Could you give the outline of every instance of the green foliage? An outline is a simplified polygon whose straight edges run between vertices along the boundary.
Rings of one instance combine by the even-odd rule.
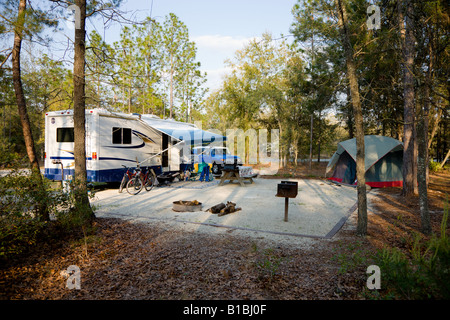
[[[199,116],[196,112],[201,108],[201,104],[205,91],[201,86],[206,81],[205,75],[199,71],[200,63],[196,61],[196,45],[190,41],[187,27],[174,13],[167,15],[162,23],[148,18],[142,23],[122,27],[119,40],[111,44],[107,44],[95,30],[89,34],[89,43],[86,54],[87,78],[87,107],[100,107],[123,112],[151,113],[163,117],[167,117],[167,104],[172,104],[173,118],[180,120],[186,120],[188,114],[188,120],[194,120],[192,115]]]
[[[255,265],[262,278],[267,276],[270,282],[274,277],[278,274],[279,268],[282,263],[285,259],[285,258],[278,255],[273,249],[269,248],[259,251],[255,243],[253,249],[258,255],[256,260]]]
[[[43,230],[47,223],[35,219],[28,215],[22,216],[11,214],[6,216],[0,216],[0,260],[12,257],[12,256],[19,255],[32,245],[35,245],[39,235],[43,232]]]
[[[93,232],[92,226],[93,212],[94,210],[89,203],[84,203],[80,200],[82,193],[86,193],[86,189],[77,189],[78,184],[74,181],[70,181],[68,188],[69,192],[67,193],[63,192],[65,199],[64,205],[54,212],[57,220],[61,226],[66,232],[73,233],[81,231],[85,234]],[[88,190],[88,196],[91,200],[95,195],[93,190]]]
[[[32,6],[28,5],[22,15],[18,17],[18,2],[9,0],[0,0],[0,18],[4,28],[0,28],[1,32],[12,32],[16,26],[23,24],[22,34],[25,39],[33,39],[37,38],[43,42],[44,40],[41,34],[45,27],[57,27],[59,20],[55,11],[50,9],[51,4],[42,3],[38,6]]]
[[[442,170],[441,164],[438,162],[434,161],[430,161],[429,164],[429,170],[434,173],[439,171]]]
[[[333,250],[341,253],[334,254],[331,261],[335,261],[339,263],[339,268],[338,273],[343,274],[353,271],[357,269],[370,264],[371,257],[371,253],[366,250],[363,243],[361,241],[357,241],[353,243],[347,243],[339,242],[338,249]]]
[[[168,80],[162,79],[161,83],[164,91],[169,93],[167,99],[169,104],[170,114],[174,113],[178,119],[186,119],[185,115],[189,112],[190,107],[198,106],[201,99],[205,92],[200,88],[204,81],[204,75],[199,71],[200,63],[195,61],[196,57],[196,48],[195,43],[189,40],[189,32],[187,27],[175,14],[171,13],[165,17],[161,26],[160,43],[161,62],[162,71],[168,75]],[[181,104],[177,109],[174,98],[178,98]]]
[[[16,169],[7,175],[0,178],[0,257],[4,258],[15,254],[19,254],[25,250],[28,246],[36,243],[37,236],[41,233],[46,222],[39,220],[38,213],[39,204],[48,203],[44,194],[37,186],[39,185],[37,179],[31,174]]]
[[[381,28],[376,30],[368,30],[366,24],[369,2],[362,0],[341,1],[345,5],[348,17],[347,24],[359,81],[359,88],[362,100],[365,134],[377,134],[400,138],[403,130],[403,81],[402,65],[404,61],[401,49],[402,36],[399,26],[399,4],[405,4],[397,1],[371,2],[381,8]],[[345,64],[342,45],[338,27],[335,0],[298,0],[292,10],[294,21],[291,27],[291,32],[302,49],[307,64],[303,74],[308,75],[303,84],[296,87],[304,95],[304,101],[309,109],[318,111],[325,103],[331,103],[336,112],[336,116],[345,126],[350,138],[354,137],[354,119],[350,101],[349,85],[345,78]],[[448,110],[448,100],[442,97],[447,96],[448,54],[441,54],[448,46],[448,23],[443,2],[435,1],[411,1],[415,19],[413,33],[418,44],[414,49],[414,76],[416,80],[416,98],[421,108],[424,100],[436,101],[429,109],[430,125],[436,117],[440,118],[438,110]],[[442,143],[436,142],[430,151],[430,155],[445,154],[447,150]],[[427,71],[431,65],[431,94],[426,96]],[[441,141],[448,140],[448,130],[441,124],[438,130],[444,137]]]
[[[38,210],[40,204],[48,203],[50,199],[47,199],[46,192],[40,188],[40,183],[38,178],[27,170],[13,169],[10,173],[5,176],[0,178],[0,216],[26,214],[36,218],[39,212]]]
[[[375,258],[375,262],[380,268],[384,285],[386,286],[387,296],[399,299],[450,299],[450,239],[446,233],[448,216],[448,200],[446,206],[441,224],[440,235],[433,234],[430,240],[424,241],[420,235],[416,235],[407,253],[404,253],[396,248],[380,250]]]
[[[19,161],[20,161],[21,157],[19,153],[13,150],[15,150],[15,149],[13,144],[8,142],[2,143],[4,141],[0,141],[0,168],[8,168]],[[0,136],[0,140],[5,140],[7,139],[2,139]]]
[[[41,188],[37,177],[26,170],[14,169],[7,175],[0,178],[0,259],[10,258],[22,253],[39,242],[40,236],[46,234],[50,226],[58,230],[63,231],[65,235],[72,234],[81,234],[86,235],[92,231],[92,211],[90,207],[76,202],[76,195],[78,191],[74,191],[73,186],[70,193],[57,188],[52,188],[50,181],[44,179],[44,189]],[[49,211],[52,221],[42,221],[38,209],[45,205]]]
[[[321,151],[327,149],[337,136],[334,132],[337,126],[332,124],[324,117],[325,109],[329,108],[334,100],[329,93],[333,92],[330,88],[334,83],[328,79],[337,79],[329,76],[330,69],[324,59],[316,59],[314,73],[318,76],[314,86],[310,82],[311,75],[300,49],[294,44],[290,44],[285,40],[274,39],[270,33],[264,33],[261,38],[252,40],[240,50],[236,51],[234,59],[227,61],[228,67],[233,71],[225,78],[220,90],[211,94],[206,103],[206,108],[210,116],[207,124],[211,127],[224,131],[231,128],[247,129],[278,129],[280,134],[280,152],[283,156],[291,156],[294,161],[300,156],[309,153],[310,138],[310,115],[314,113],[314,149],[317,150],[320,145]],[[313,94],[316,89],[320,91]]]

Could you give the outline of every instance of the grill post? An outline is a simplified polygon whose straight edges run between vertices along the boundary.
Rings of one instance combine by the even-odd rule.
[[[287,197],[285,197],[285,208],[284,221],[287,222],[288,222],[288,214],[289,198]]]
[[[288,216],[289,198],[296,198],[298,193],[298,182],[288,181],[281,181],[277,188],[277,192],[276,196],[279,197],[284,197],[285,199],[285,204],[284,221],[288,223]]]

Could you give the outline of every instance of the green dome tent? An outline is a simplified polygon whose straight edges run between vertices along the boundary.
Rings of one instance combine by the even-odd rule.
[[[402,142],[389,137],[374,135],[367,135],[365,138],[365,172],[366,184],[372,187],[401,187],[403,184],[402,167],[403,157],[403,146]],[[327,166],[325,176],[332,175],[327,179],[345,184],[356,185],[356,137],[339,143],[336,151],[330,160]]]

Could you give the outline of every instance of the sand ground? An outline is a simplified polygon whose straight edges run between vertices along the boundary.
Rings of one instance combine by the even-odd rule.
[[[256,178],[253,183],[246,182],[244,188],[237,183],[228,183],[219,187],[219,179],[207,183],[198,181],[188,182],[176,182],[169,186],[156,187],[149,192],[143,191],[136,196],[129,195],[125,190],[120,194],[116,188],[97,192],[91,203],[97,207],[96,217],[117,217],[139,221],[162,224],[191,231],[214,234],[228,232],[238,233],[242,235],[283,242],[304,244],[314,239],[331,237],[342,225],[353,211],[356,200],[356,188],[344,187],[319,180],[307,179],[268,179]],[[282,180],[298,181],[298,197],[289,200],[289,207],[288,222],[284,222],[284,198],[276,197],[277,185]],[[233,202],[243,210],[220,217],[205,210],[219,203]],[[192,212],[176,212],[172,210],[173,202],[178,200],[188,201],[196,200],[202,203],[202,211]]]

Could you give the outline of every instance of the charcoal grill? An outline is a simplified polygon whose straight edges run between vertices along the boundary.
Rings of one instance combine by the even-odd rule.
[[[298,193],[298,182],[294,181],[282,181],[278,184],[277,188],[277,192],[276,196],[279,197],[284,197],[285,199],[285,212],[284,221],[288,222],[288,216],[289,198],[296,198]]]

